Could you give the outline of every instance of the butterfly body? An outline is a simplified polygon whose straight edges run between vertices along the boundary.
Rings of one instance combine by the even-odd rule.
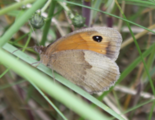
[[[106,90],[115,83],[119,76],[119,69],[115,61],[117,59],[119,52],[120,47],[122,40],[121,35],[115,30],[110,28],[98,27],[96,28],[88,28],[73,32],[65,37],[61,38],[52,44],[46,47],[37,47],[36,49],[40,54],[41,59],[42,63],[43,63],[63,76],[75,84],[79,86],[85,90],[90,93],[94,93],[99,92]]]

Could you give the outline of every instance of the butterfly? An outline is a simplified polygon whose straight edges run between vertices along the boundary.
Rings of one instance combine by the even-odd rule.
[[[109,89],[110,85],[112,87],[119,77],[120,74],[118,65],[115,62],[119,54],[120,48],[122,41],[122,37],[120,33],[116,30],[112,28],[102,27],[93,27],[91,28],[86,28],[75,31],[57,40],[53,43],[48,45],[47,47],[40,46],[36,46],[35,49],[40,55],[41,61],[44,64],[64,77],[75,84],[79,86],[85,90],[90,93],[96,93],[104,91]]]

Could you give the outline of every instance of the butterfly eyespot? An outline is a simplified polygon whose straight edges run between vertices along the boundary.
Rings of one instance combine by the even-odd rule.
[[[102,37],[102,36],[95,35],[97,36],[93,36],[93,40],[97,42],[101,42],[103,38]]]

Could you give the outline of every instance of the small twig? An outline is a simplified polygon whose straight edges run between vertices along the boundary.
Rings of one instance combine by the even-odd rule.
[[[33,111],[43,120],[51,120],[51,118],[43,111],[39,109]],[[37,104],[32,100],[29,100],[28,103],[29,106],[31,106],[31,109],[37,108]]]
[[[122,112],[111,102],[109,98],[105,96],[103,99],[107,105],[111,108],[118,114],[123,118],[125,119],[123,120],[128,120],[128,118],[122,114]]]
[[[155,8],[147,8],[143,10],[141,14],[145,14],[145,13],[153,11]]]
[[[124,40],[126,41],[122,43],[121,48],[122,49],[133,42],[133,40],[134,42],[133,37],[128,38],[127,40]],[[135,39],[138,39],[148,33],[150,31],[145,30],[144,31],[139,33],[135,35]],[[151,30],[155,28],[155,24],[154,24],[149,27],[147,28]]]
[[[132,95],[136,95],[137,91],[134,90],[123,86],[118,85],[114,87],[114,90],[123,92],[124,93],[131,94]],[[142,92],[141,91],[140,96],[146,99],[155,99],[155,95],[154,97],[152,94],[146,92]]]
[[[118,24],[118,31],[121,31],[123,20],[121,19],[119,19]],[[126,10],[125,9],[125,1],[122,1],[122,5],[121,8],[122,6],[122,11]],[[120,17],[122,17],[122,14],[120,12]]]
[[[66,11],[64,11],[66,18],[73,32],[75,28],[74,29],[74,25],[73,25],[71,20],[68,15]]]
[[[149,23],[151,26],[153,22],[152,19],[153,21],[152,13],[150,10],[149,15]],[[149,48],[152,36],[152,34],[149,34],[149,37],[147,43],[147,48]]]
[[[24,110],[29,110],[33,111],[36,110],[49,111],[53,111],[53,109],[44,108],[40,108],[36,107],[38,108],[25,107],[19,107],[19,109]]]
[[[83,7],[82,10],[82,16],[86,18],[85,23],[88,28],[91,24],[91,9],[90,9]],[[84,0],[83,3],[85,5],[90,7],[91,5],[91,0],[88,1]]]

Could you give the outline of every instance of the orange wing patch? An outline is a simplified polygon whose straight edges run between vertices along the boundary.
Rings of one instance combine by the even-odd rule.
[[[105,38],[102,34],[92,31],[88,31],[90,32],[83,32],[79,33],[66,37],[63,38],[57,41],[53,44],[49,46],[46,52],[47,54],[52,53],[53,53],[65,50],[89,50],[103,54],[106,54],[107,53],[106,49],[108,48],[109,42],[106,37]],[[97,42],[93,40],[93,36],[96,35],[102,36],[102,40],[101,42]]]

